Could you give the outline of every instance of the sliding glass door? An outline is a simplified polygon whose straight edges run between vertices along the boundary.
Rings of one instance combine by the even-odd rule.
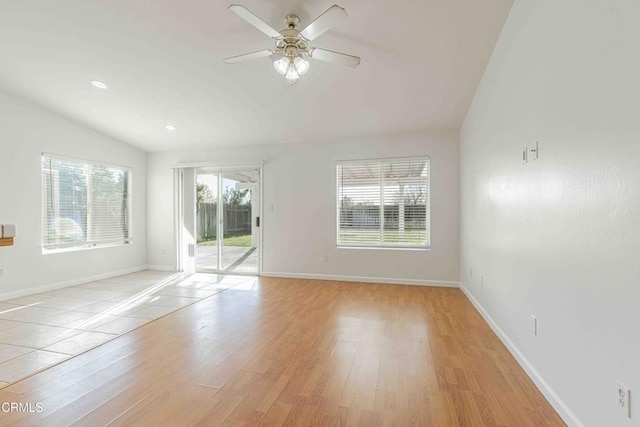
[[[243,273],[251,273],[256,274],[258,270],[258,252],[257,254],[259,230],[257,226],[258,216],[257,196],[258,170],[248,170],[246,171],[231,171],[222,173],[223,190],[222,195],[222,234],[224,238],[221,241],[221,270]]]
[[[196,270],[206,272],[221,272],[239,274],[258,274],[259,246],[259,169],[221,170],[210,168],[199,168],[196,174],[196,227],[197,233],[196,258]]]

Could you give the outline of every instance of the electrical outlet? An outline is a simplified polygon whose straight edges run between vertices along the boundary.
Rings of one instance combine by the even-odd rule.
[[[617,400],[617,404],[622,414],[627,418],[631,418],[630,407],[630,390],[618,381],[617,384],[617,391],[616,396]]]
[[[533,315],[531,315],[531,322],[532,332],[534,336],[537,336],[538,328],[537,321],[537,317]]]
[[[328,262],[329,260],[329,258],[327,254],[326,253],[323,257],[323,262]]]

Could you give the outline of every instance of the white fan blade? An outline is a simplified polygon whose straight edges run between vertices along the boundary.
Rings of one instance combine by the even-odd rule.
[[[275,39],[282,38],[281,34],[266,23],[261,19],[244,7],[240,5],[232,4],[228,8],[237,15],[264,33],[268,36]]]
[[[334,5],[317,18],[301,31],[301,35],[306,39],[310,41],[313,40],[332,28],[343,20],[348,16],[344,8]]]
[[[274,51],[266,49],[267,50],[263,50],[246,54],[236,56],[227,58],[223,60],[225,63],[232,64],[246,61],[260,58],[265,57],[272,55]]]
[[[310,58],[317,59],[323,61],[337,64],[353,68],[357,67],[360,64],[361,58],[359,57],[341,53],[319,48],[312,48],[309,52]]]

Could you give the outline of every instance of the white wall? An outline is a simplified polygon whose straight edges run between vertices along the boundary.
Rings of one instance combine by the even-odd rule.
[[[0,279],[0,299],[28,292],[37,288],[63,282],[71,282],[144,266],[146,242],[145,218],[146,214],[146,157],[144,153],[50,112],[0,91],[0,223],[13,223],[17,225],[17,236],[13,247],[0,247],[0,268],[4,269],[4,277]],[[42,255],[41,222],[41,152],[132,167],[133,181],[133,241],[130,245]]]
[[[264,161],[263,271],[267,273],[354,276],[422,282],[457,282],[459,278],[459,205],[458,132],[449,133],[408,135],[348,142],[321,142],[305,144],[286,144],[206,151],[154,153],[148,155],[148,258],[151,265],[170,266],[175,264],[175,248],[173,232],[172,164],[211,161],[217,164],[244,164]],[[337,249],[335,241],[335,167],[338,160],[412,156],[412,155],[431,156],[431,204],[432,250],[426,251]],[[329,262],[323,263],[323,254],[328,254]]]
[[[461,281],[579,420],[589,426],[640,425],[640,120],[640,2],[633,0],[516,0],[461,131]],[[616,379],[632,389],[633,420],[626,420],[616,409]],[[523,165],[520,161],[521,147],[540,140],[540,159]],[[533,337],[530,321],[530,314],[539,316],[539,335]],[[480,275],[484,276],[484,287],[480,286]]]

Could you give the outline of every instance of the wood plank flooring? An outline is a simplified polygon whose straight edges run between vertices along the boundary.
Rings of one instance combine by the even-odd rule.
[[[257,278],[249,284],[228,289],[153,322],[0,391],[0,402],[42,403],[42,412],[0,414],[2,425],[115,425],[159,425],[174,426],[253,425],[446,426],[551,426],[565,425],[459,289],[289,279]]]

